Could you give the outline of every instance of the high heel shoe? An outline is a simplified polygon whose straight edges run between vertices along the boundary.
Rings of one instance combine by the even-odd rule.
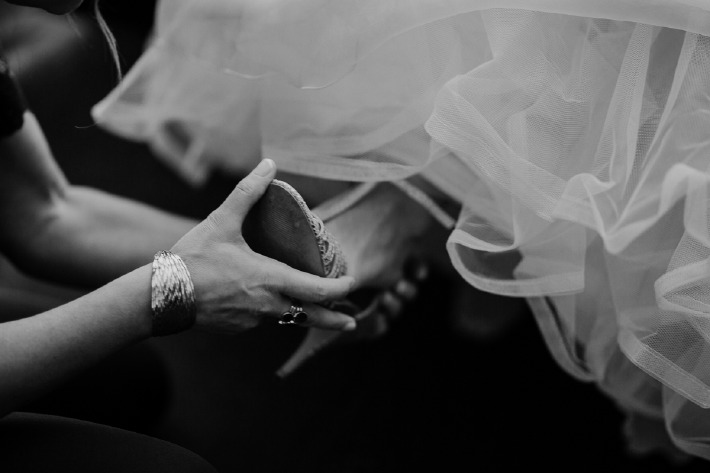
[[[338,277],[347,273],[347,265],[337,242],[326,229],[324,223],[343,213],[357,203],[376,186],[372,183],[362,184],[311,211],[296,190],[283,181],[274,180],[264,195],[255,205],[247,216],[242,230],[245,240],[254,251],[282,262],[296,269],[323,277]],[[336,342],[341,343],[375,338],[385,332],[389,323],[387,298],[411,299],[416,292],[416,284],[426,278],[426,269],[420,264],[405,275],[410,280],[397,283],[393,287],[383,291],[359,290],[349,295],[347,299],[330,303],[328,307],[355,317],[359,326],[354,332],[347,332],[310,328],[302,342],[291,356],[277,371],[277,376],[284,377],[290,374],[315,354]],[[404,294],[401,288],[407,288]]]

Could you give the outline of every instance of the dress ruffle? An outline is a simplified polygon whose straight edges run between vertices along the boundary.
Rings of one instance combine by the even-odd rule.
[[[464,206],[447,246],[453,265],[470,284],[487,291],[528,298],[550,349],[560,364],[577,378],[596,382],[624,408],[663,421],[675,444],[690,453],[710,459],[710,231],[708,204],[710,184],[710,39],[710,4],[701,1],[583,0],[478,1],[474,0],[272,0],[173,0],[160,5],[155,37],[124,83],[94,109],[97,122],[124,136],[145,141],[193,182],[200,183],[212,168],[246,171],[260,155],[276,159],[281,169],[324,178],[355,181],[396,180],[420,173]]]

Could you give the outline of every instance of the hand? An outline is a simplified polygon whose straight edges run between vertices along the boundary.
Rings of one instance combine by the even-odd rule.
[[[340,245],[348,266],[348,273],[358,281],[358,287],[374,287],[383,288],[391,286],[402,278],[404,265],[416,250],[417,239],[422,236],[434,220],[425,209],[392,185],[381,184],[354,206],[341,214],[326,222],[326,227]]]
[[[351,317],[327,309],[315,303],[343,299],[355,284],[351,276],[334,279],[322,278],[296,270],[277,261],[253,252],[243,239],[241,229],[243,220],[251,207],[264,193],[276,172],[273,161],[266,159],[239,183],[223,204],[175,244],[171,251],[183,259],[191,274],[195,288],[197,308],[196,326],[212,331],[229,332],[240,332],[255,326],[266,317],[280,317],[291,305],[291,298],[303,302],[303,308],[309,315],[309,320],[302,325],[327,329],[350,330],[355,329],[355,322]]]

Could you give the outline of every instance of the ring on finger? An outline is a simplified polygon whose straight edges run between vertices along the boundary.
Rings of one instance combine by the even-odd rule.
[[[293,301],[290,308],[285,312],[281,316],[278,323],[282,325],[299,325],[304,323],[308,320],[309,316],[303,309],[301,304],[297,301]]]

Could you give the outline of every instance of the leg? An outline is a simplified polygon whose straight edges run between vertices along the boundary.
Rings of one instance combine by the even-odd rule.
[[[30,404],[23,406],[23,410],[28,412],[73,418],[151,435],[160,426],[171,400],[171,380],[164,360],[149,340],[115,354],[63,385],[58,387]]]
[[[103,472],[157,473],[161,472],[182,473],[216,473],[213,467],[197,455],[181,447],[150,437],[114,428],[72,419],[52,416],[22,413],[14,413],[0,420],[0,442],[3,452],[0,458],[0,468],[4,473],[56,472]]]

